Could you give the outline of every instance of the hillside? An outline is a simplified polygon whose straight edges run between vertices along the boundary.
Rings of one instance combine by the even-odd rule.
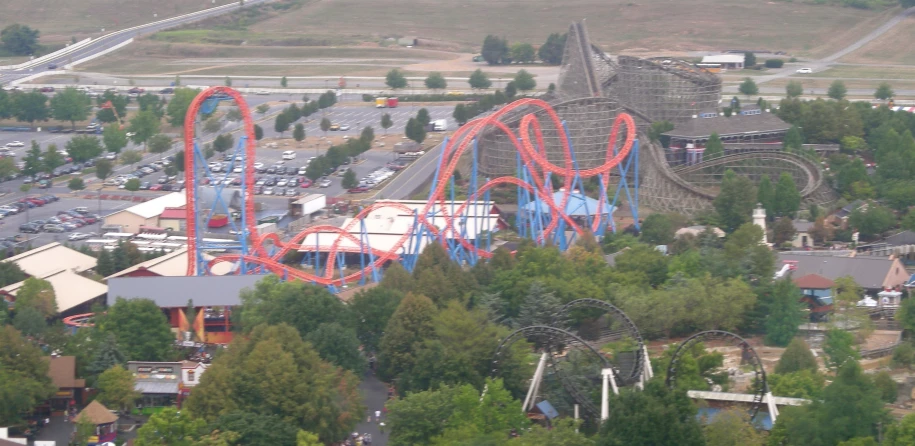
[[[41,42],[45,44],[67,41],[74,37],[80,40],[87,37],[97,36],[103,27],[108,31],[126,28],[161,19],[225,4],[233,2],[228,0],[171,0],[141,1],[137,0],[3,0],[0,16],[0,29],[12,23],[25,24],[41,31]]]

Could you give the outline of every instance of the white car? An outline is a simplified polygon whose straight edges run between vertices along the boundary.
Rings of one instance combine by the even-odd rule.
[[[259,90],[255,93],[258,95],[268,95],[271,93],[267,90]]]
[[[291,151],[287,151],[283,152],[282,157],[283,160],[292,160],[296,158],[296,154],[295,152],[290,150]]]
[[[319,187],[321,188],[325,188],[329,187],[332,183],[329,179],[325,179],[319,183]]]
[[[276,183],[276,186],[279,187],[286,187],[288,183],[288,180],[284,178],[280,178]]]
[[[801,68],[797,70],[796,69],[796,73],[801,74],[809,74],[813,73],[813,70],[810,68]]]
[[[6,147],[24,147],[25,145],[23,142],[19,141],[14,141],[12,142],[6,143]]]
[[[238,165],[240,166],[235,166],[233,169],[233,173],[241,173],[242,171],[242,166]]]
[[[257,169],[261,169],[265,167],[264,163],[260,162],[255,162],[253,165],[254,168]]]
[[[126,135],[128,138],[132,137],[137,133],[133,132],[127,132]]]
[[[341,124],[339,130],[341,131],[345,131],[350,130],[351,127],[349,125],[343,124],[342,126]]]
[[[88,234],[76,232],[75,233],[71,233],[68,238],[70,241],[74,241],[83,240],[88,238],[91,236]]]
[[[105,159],[110,160],[115,160],[117,157],[117,153],[113,152],[110,152],[106,154]]]

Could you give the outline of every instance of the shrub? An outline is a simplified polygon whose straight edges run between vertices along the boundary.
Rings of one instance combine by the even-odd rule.
[[[782,68],[784,64],[784,60],[780,59],[767,59],[765,62],[765,67],[768,68]]]

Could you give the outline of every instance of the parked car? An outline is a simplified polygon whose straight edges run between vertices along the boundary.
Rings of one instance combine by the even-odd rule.
[[[88,239],[90,236],[90,234],[77,232],[76,232],[69,234],[68,240],[72,241],[76,241]]]
[[[348,189],[347,192],[350,193],[358,193],[365,192],[370,190],[370,188],[366,186],[356,186],[358,187]]]
[[[293,197],[297,195],[295,189],[291,188],[290,188],[285,191],[285,196],[289,197]]]
[[[39,233],[40,231],[39,227],[36,225],[28,223],[19,226],[19,231],[25,233]]]
[[[321,188],[325,188],[330,186],[332,183],[330,179],[324,179],[319,183],[319,187]]]
[[[809,74],[813,73],[813,70],[810,68],[801,68],[797,70],[796,69],[796,73],[801,74]]]
[[[54,87],[47,86],[45,87],[41,87],[39,91],[43,93],[50,93],[55,91]]]
[[[25,145],[23,142],[19,141],[11,141],[13,142],[6,143],[6,147],[14,148],[17,147],[24,147]]]
[[[161,89],[159,92],[159,94],[173,94],[174,92],[174,88],[169,87],[167,88]]]
[[[312,180],[305,178],[300,185],[301,188],[307,188],[311,187],[313,183]]]
[[[61,233],[65,232],[65,228],[63,226],[55,224],[46,224],[42,226],[42,230],[45,232],[52,233]]]

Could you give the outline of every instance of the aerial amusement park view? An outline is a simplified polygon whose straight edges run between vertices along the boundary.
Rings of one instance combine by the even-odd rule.
[[[855,44],[811,49],[810,30],[752,41],[726,30],[727,48],[703,31],[682,35],[683,42],[637,38],[672,7],[690,20],[711,6],[643,5],[642,32],[611,17],[571,1],[567,8],[592,22],[545,10],[513,12],[555,29],[539,47],[511,24],[479,20],[458,35],[425,6],[409,1],[405,15],[427,14],[430,30],[409,21],[396,36],[372,23],[357,31],[334,20],[333,6],[293,0],[215,0],[204,10],[181,0],[148,18],[123,4],[120,20],[62,8],[75,22],[65,27],[17,6],[0,26],[0,165],[5,201],[0,212],[0,242],[7,250],[0,289],[0,444],[273,445],[612,445],[915,444],[908,369],[915,364],[915,349],[905,331],[915,329],[912,264],[915,194],[915,120],[905,84],[870,83],[887,67],[869,63],[870,45],[894,37],[913,5],[821,5],[865,33]],[[820,11],[803,3],[791,23],[818,23]],[[460,40],[479,31],[482,47]]]

